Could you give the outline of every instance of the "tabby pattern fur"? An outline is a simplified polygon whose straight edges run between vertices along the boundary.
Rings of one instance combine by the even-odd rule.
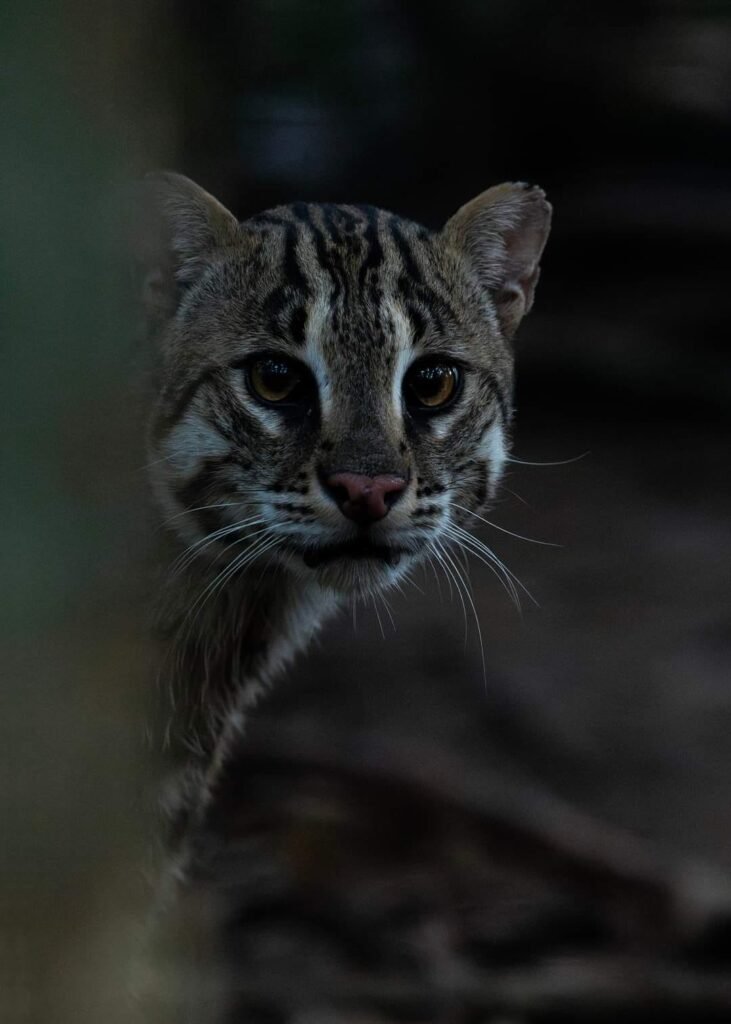
[[[174,557],[162,589],[161,628],[167,643],[163,690],[169,703],[168,734],[188,750],[187,782],[175,788],[177,807],[199,818],[248,706],[343,601],[393,586],[423,558],[433,553],[453,573],[451,543],[465,537],[495,493],[509,446],[513,384],[513,333],[531,306],[552,211],[540,188],[519,183],[495,186],[462,208],[437,232],[373,207],[299,203],[270,210],[241,223],[208,193],[180,175],[160,174],[148,182],[152,206],[145,249],[145,307],[155,341],[157,371],[149,442],[152,486]],[[350,515],[342,490],[330,481],[398,481],[397,499],[371,519]],[[294,374],[305,389],[298,403],[267,401],[252,386],[252,372],[261,364],[268,373]],[[426,387],[444,380],[453,392],[442,408],[413,408],[404,389],[414,368],[425,367]],[[370,483],[352,501],[370,501]]]

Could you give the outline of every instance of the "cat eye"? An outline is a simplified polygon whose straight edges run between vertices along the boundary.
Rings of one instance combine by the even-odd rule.
[[[438,359],[420,361],[413,365],[407,372],[404,379],[404,396],[406,404],[410,411],[425,413],[441,411],[450,405],[457,395],[461,379],[460,368],[453,363]]]
[[[278,354],[257,356],[248,364],[248,379],[250,388],[256,397],[267,404],[291,404],[310,397],[312,382],[307,370],[295,361]]]

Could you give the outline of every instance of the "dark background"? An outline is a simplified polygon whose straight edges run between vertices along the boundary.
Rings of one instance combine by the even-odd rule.
[[[85,619],[71,663],[88,658],[88,637],[106,639],[70,719],[77,780],[96,774],[99,788],[84,789],[86,874],[78,869],[78,831],[56,853],[63,826],[35,848],[21,809],[14,869],[27,873],[28,849],[40,849],[81,906],[100,863],[117,863],[92,826],[100,807],[116,809],[115,826],[124,834],[133,797],[109,800],[120,771],[119,724],[145,697],[137,651],[144,631],[124,605],[140,588],[128,554],[143,547],[130,496],[142,460],[123,381],[138,361],[114,231],[90,212],[89,195],[161,164],[189,174],[243,217],[272,204],[299,199],[372,202],[437,227],[464,201],[502,179],[538,182],[554,204],[555,218],[534,310],[517,336],[516,458],[559,465],[511,465],[492,523],[561,547],[532,545],[485,526],[479,533],[536,596],[519,615],[486,566],[469,570],[484,643],[485,673],[469,606],[465,626],[460,603],[426,571],[415,589],[389,597],[396,629],[381,605],[344,613],[251,718],[249,754],[242,750],[211,822],[199,885],[222,909],[218,965],[227,965],[232,1021],[369,1024],[405,1020],[468,1024],[546,1020],[731,1020],[723,942],[704,957],[672,926],[632,927],[633,911],[568,878],[557,887],[542,861],[523,871],[518,839],[500,854],[426,793],[417,813],[393,755],[392,802],[373,780],[379,742],[428,775],[439,764],[454,782],[508,798],[517,819],[531,821],[531,798],[563,801],[612,835],[630,833],[663,857],[731,872],[731,481],[729,470],[731,170],[731,7],[728,3],[503,1],[178,3],[89,11],[71,3],[36,19],[18,8],[8,51],[24,89],[13,107],[6,188],[7,264],[28,286],[12,306],[20,401],[6,437],[36,438],[13,535],[29,541],[70,518],[64,544],[81,553],[72,566],[39,556],[12,574],[15,613],[10,635],[29,677],[38,678],[27,652],[63,632],[73,609],[95,604],[104,620]],[[39,723],[58,723],[56,656],[32,707]],[[50,757],[12,806],[38,795],[40,821],[48,821]],[[332,775],[296,764],[316,752],[359,766],[357,785],[340,764]],[[285,750],[274,774],[259,765],[257,750]],[[492,998],[513,970],[521,997]],[[54,482],[31,502],[28,479]],[[58,821],[77,807],[63,787]],[[123,669],[140,681],[118,688],[113,674]],[[638,989],[618,994],[613,983],[630,975]],[[683,998],[666,984],[688,971]],[[9,700],[26,723],[24,696]],[[56,595],[57,615],[41,614]]]

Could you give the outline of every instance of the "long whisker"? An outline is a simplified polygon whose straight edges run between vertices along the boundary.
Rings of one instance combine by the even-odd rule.
[[[187,508],[161,521],[163,525],[168,525],[183,516],[191,514],[200,511],[232,507],[241,505],[241,501],[223,502],[194,507]]]
[[[483,523],[506,534],[518,539],[543,546],[558,547],[563,546],[554,542],[550,542],[528,537],[511,531],[488,520],[482,516],[467,508],[455,502],[448,502],[448,504],[463,511],[479,520]]]
[[[492,549],[479,539],[467,531],[453,524],[449,524],[444,530],[457,542],[465,545],[476,557],[490,566],[492,570],[499,576],[519,611],[521,610],[519,597],[515,588],[515,583],[536,607],[540,607],[539,603],[523,583],[496,554]]]
[[[259,525],[265,522],[264,516],[254,516],[249,518],[219,529],[194,542],[179,555],[171,565],[172,576],[176,576],[208,546],[218,540],[251,526]]]
[[[213,580],[208,582],[201,593],[198,596],[189,610],[186,619],[194,612],[200,603],[222,579],[226,578],[232,567],[237,565],[252,549],[250,544],[246,549],[221,568]],[[251,541],[253,537],[247,536],[242,538],[238,538],[224,548],[223,554],[244,541]],[[256,532],[255,536],[262,534],[266,534],[269,528],[265,528]],[[256,548],[263,542],[264,537],[253,546]]]
[[[264,537],[254,549],[246,551],[244,558],[237,559],[235,563],[226,575],[224,579],[220,580],[217,590],[220,590],[227,581],[238,572],[242,571],[246,566],[254,561],[267,551],[280,545],[282,539],[276,536],[272,538]],[[263,578],[264,571],[261,572],[258,582]],[[266,533],[266,530],[261,532]]]
[[[396,623],[390,606],[388,601],[382,592],[379,596],[388,616],[394,633],[398,631],[397,630]]]
[[[375,593],[372,596],[372,601],[381,634],[383,640],[385,640],[385,633],[379,611],[377,603]]]
[[[521,612],[521,605],[519,596],[515,586],[515,582],[520,582],[497,555],[486,545],[477,538],[452,524],[448,531],[450,536],[457,544],[462,546],[490,568],[500,581],[518,611]]]
[[[479,641],[484,685],[487,686],[487,679],[486,664],[482,634],[476,606],[467,581],[460,572],[459,566],[455,563],[447,549],[443,549],[443,553],[452,565],[457,575],[457,579],[461,582],[472,611]]]
[[[456,578],[445,557],[446,551],[439,541],[435,539],[433,551],[446,576],[450,587],[450,600],[453,600],[453,592],[452,583],[454,582],[455,588],[462,607],[465,631],[465,636],[464,640],[466,648],[468,633],[466,607],[462,593]]]
[[[438,591],[440,601],[444,600],[441,588],[441,582],[432,558],[433,551],[426,553],[426,561],[434,576]]]
[[[473,546],[475,550],[487,556],[491,556],[492,560],[509,579],[521,589],[526,596],[536,608],[540,608],[540,603],[526,586],[498,555],[481,540],[467,531],[461,531],[463,537],[466,533],[466,540]],[[520,611],[520,602],[518,602],[519,606]]]
[[[486,545],[484,552],[478,547],[479,542],[465,531],[461,533],[457,532],[458,528],[451,525],[444,529],[448,537],[455,543],[486,564],[498,579],[518,611],[521,611],[519,596],[507,568]],[[476,543],[473,547],[472,540]]]
[[[142,472],[162,463],[172,461],[180,457],[180,453],[175,452],[150,461],[136,468],[138,472]]]
[[[542,467],[547,467],[567,465],[580,461],[590,455],[592,451],[589,450],[577,456],[565,460],[551,461],[529,461],[520,459],[513,456],[507,456],[506,461],[516,464],[525,466]]]
[[[228,565],[218,573],[212,582],[208,584],[191,608],[191,614],[199,605],[201,611],[203,606],[211,596],[221,589],[228,579],[263,552],[279,542],[279,538],[272,539],[265,535],[271,531],[268,527],[257,533],[266,534],[252,547],[248,547]],[[229,548],[242,541],[235,541]],[[249,536],[243,539],[250,540]]]
[[[454,600],[453,587],[451,578],[447,573],[443,561],[435,547],[432,550],[437,560],[437,564],[439,565],[443,572],[449,588],[449,598],[450,602]]]
[[[510,488],[503,482],[501,484],[501,489],[509,493],[525,506],[533,511],[533,506],[524,498],[520,495],[514,490]]]
[[[514,604],[519,608],[519,600],[512,581],[506,576],[497,563],[496,559],[479,552],[470,546],[468,539],[456,532],[457,528],[451,524],[444,526],[444,531],[448,538],[457,545],[475,556],[487,566],[499,581]]]

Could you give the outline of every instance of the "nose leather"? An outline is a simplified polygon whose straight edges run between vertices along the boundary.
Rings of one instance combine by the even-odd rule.
[[[327,490],[342,512],[347,518],[363,524],[380,520],[387,515],[391,507],[406,488],[408,482],[402,477],[390,474],[371,476],[350,472],[341,472],[328,476],[325,482]]]

